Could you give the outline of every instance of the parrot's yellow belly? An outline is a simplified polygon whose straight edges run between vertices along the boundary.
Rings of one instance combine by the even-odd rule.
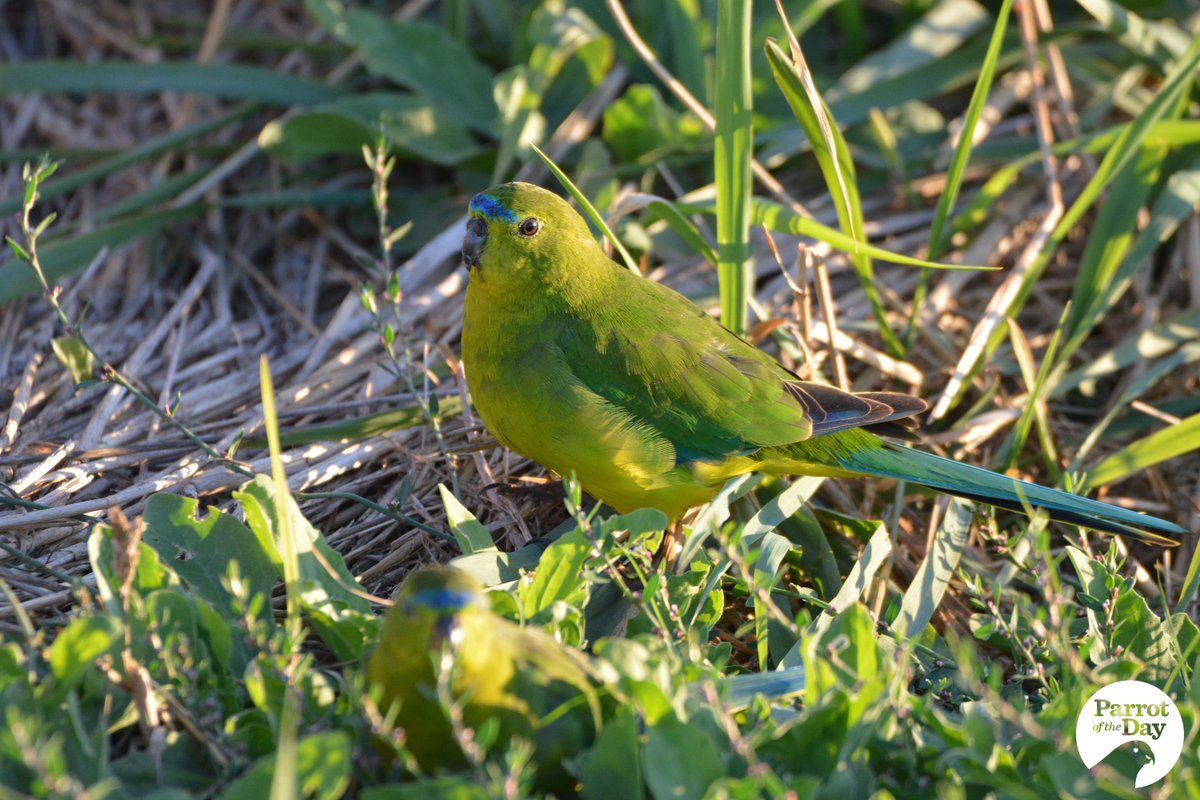
[[[675,448],[650,425],[637,419],[589,389],[577,377],[553,342],[544,341],[529,344],[514,332],[495,336],[465,325],[462,344],[463,359],[473,405],[487,428],[505,447],[530,458],[563,477],[573,474],[589,494],[623,513],[641,507],[659,508],[674,522],[690,508],[708,501],[729,476],[754,469],[749,458],[733,459],[717,464],[676,463]]]

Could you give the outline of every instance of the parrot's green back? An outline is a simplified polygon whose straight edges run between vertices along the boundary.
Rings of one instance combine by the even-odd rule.
[[[405,732],[405,744],[423,770],[462,769],[468,762],[454,735],[442,699],[459,704],[464,726],[476,731],[489,722],[499,726],[494,749],[501,751],[516,735],[534,743],[539,787],[569,793],[576,783],[562,763],[590,744],[601,724],[601,697],[584,658],[539,630],[523,628],[492,613],[480,585],[462,571],[446,567],[427,567],[410,574],[394,598],[395,604],[386,614],[380,639],[367,664],[368,683],[381,687],[380,707]]]
[[[869,430],[898,433],[926,406],[923,401],[900,393],[850,393],[798,379],[765,353],[730,332],[677,292],[620,267],[602,252],[581,217],[557,195],[525,183],[510,183],[490,188],[472,198],[463,253],[470,271],[462,335],[463,360],[475,408],[499,442],[562,475],[575,474],[587,492],[621,511],[654,506],[676,521],[690,508],[710,500],[728,478],[751,471],[836,477],[872,475],[901,479],[1008,508],[1046,507],[1053,518],[1126,533],[1133,528],[1169,534],[1186,532],[1170,523],[891,444]]]

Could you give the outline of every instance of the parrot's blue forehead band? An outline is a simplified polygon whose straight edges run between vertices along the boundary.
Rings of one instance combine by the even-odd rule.
[[[484,193],[479,193],[472,198],[469,204],[469,210],[477,213],[492,221],[511,222],[517,221],[516,215],[496,198]]]
[[[420,606],[436,613],[449,612],[457,612],[474,604],[477,600],[478,594],[473,591],[462,591],[440,588],[431,588],[418,591],[412,596],[411,601]]]

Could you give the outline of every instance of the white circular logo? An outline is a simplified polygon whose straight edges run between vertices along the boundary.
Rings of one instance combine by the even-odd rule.
[[[1177,707],[1167,694],[1151,684],[1135,680],[1125,680],[1102,687],[1088,699],[1078,717],[1076,729],[1077,748],[1085,766],[1092,770],[1102,763],[1110,765],[1123,774],[1136,775],[1134,782],[1138,788],[1152,784],[1164,777],[1175,765],[1181,754],[1184,736],[1183,725]]]

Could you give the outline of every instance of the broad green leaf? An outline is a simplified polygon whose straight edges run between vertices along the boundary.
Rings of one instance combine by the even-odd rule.
[[[876,637],[876,623],[863,605],[855,602],[835,617],[829,618],[824,626],[805,634],[797,646],[803,653],[802,663],[806,671],[805,702],[812,704],[819,703],[824,693],[831,691],[845,691],[842,687],[856,685],[855,706],[860,713],[871,706],[870,695],[881,690],[880,684],[871,685],[871,681],[885,666]],[[800,661],[784,667],[800,666]]]
[[[236,561],[239,573],[249,595],[260,595],[268,602],[275,584],[275,571],[269,558],[252,532],[239,520],[210,506],[204,518],[197,517],[198,500],[165,493],[151,495],[145,510],[143,540],[197,595],[206,599],[222,614],[231,619],[241,619],[232,605],[232,597],[224,585],[230,563]],[[270,618],[269,603],[263,602],[264,621]]]
[[[365,787],[358,797],[362,800],[491,800],[486,790],[466,777],[456,776],[427,778],[396,784]]]
[[[425,96],[390,92],[376,92],[343,97],[314,107],[307,111],[269,122],[259,134],[259,145],[275,156],[292,160],[300,160],[331,154],[358,155],[364,145],[373,145],[380,130],[395,146],[422,159],[445,165],[455,165],[479,153],[481,147],[459,121]]]
[[[107,608],[114,613],[120,612],[117,594],[119,579],[117,575],[112,537],[112,528],[106,524],[96,524],[92,529],[87,541],[89,561],[97,584],[97,589]],[[179,584],[179,578],[164,563],[157,552],[143,540],[139,545],[139,554],[132,589],[143,596],[158,589]]]
[[[496,110],[492,97],[492,76],[477,60],[465,43],[449,34],[440,26],[424,22],[401,22],[388,18],[357,4],[344,11],[332,29],[334,34],[360,54],[369,71],[421,95],[439,107],[441,111],[467,128],[485,134],[493,133]]]
[[[665,102],[656,87],[637,83],[627,89],[623,96],[604,110],[603,138],[620,162],[652,162],[678,151],[692,149],[711,138],[701,121],[691,114],[676,111]]]
[[[297,797],[312,798],[316,800],[336,800],[342,797],[350,785],[353,768],[351,738],[347,732],[338,730],[315,733],[300,739],[295,746],[295,784],[298,791]],[[245,773],[228,786],[219,796],[223,800],[260,800],[270,793],[276,766],[276,755],[270,755],[260,759]]]
[[[641,770],[653,798],[680,798],[684,800],[701,800],[709,786],[723,774],[722,761],[715,743],[703,728],[682,723],[672,715],[666,715],[645,731],[645,741],[641,754]]]
[[[513,582],[520,578],[522,572],[533,571],[546,548],[546,542],[552,542],[576,530],[577,524],[573,518],[568,518],[557,526],[541,540],[529,544],[513,552],[505,552],[494,548],[456,557],[450,561],[452,565],[474,576],[487,587],[492,587]]]
[[[641,800],[646,796],[639,756],[640,721],[633,713],[622,713],[607,722],[596,738],[595,744],[582,755],[580,772],[583,788],[580,796],[585,800]]]
[[[74,619],[58,633],[48,651],[48,660],[51,672],[59,683],[59,693],[74,687],[97,658],[112,651],[119,645],[122,628],[117,621],[105,614],[94,614]]]
[[[470,555],[474,553],[495,550],[496,546],[489,532],[461,502],[444,485],[438,484],[439,492],[453,533],[463,555]]]
[[[529,619],[551,607],[555,602],[566,601],[574,597],[582,597],[584,589],[580,576],[581,570],[593,546],[585,533],[578,528],[553,542],[546,549],[538,563],[531,583],[521,589],[520,595],[523,618]]]
[[[1132,581],[1110,573],[1102,564],[1073,547],[1067,547],[1068,554],[1082,582],[1084,591],[1092,600],[1086,604],[1092,635],[1105,657],[1136,660],[1145,666],[1139,677],[1161,687],[1175,669],[1182,654],[1172,626],[1158,617],[1150,608],[1145,600],[1133,587]],[[1111,603],[1111,609],[1100,608],[1099,601]],[[1106,625],[1109,616],[1114,624],[1110,630]]]

